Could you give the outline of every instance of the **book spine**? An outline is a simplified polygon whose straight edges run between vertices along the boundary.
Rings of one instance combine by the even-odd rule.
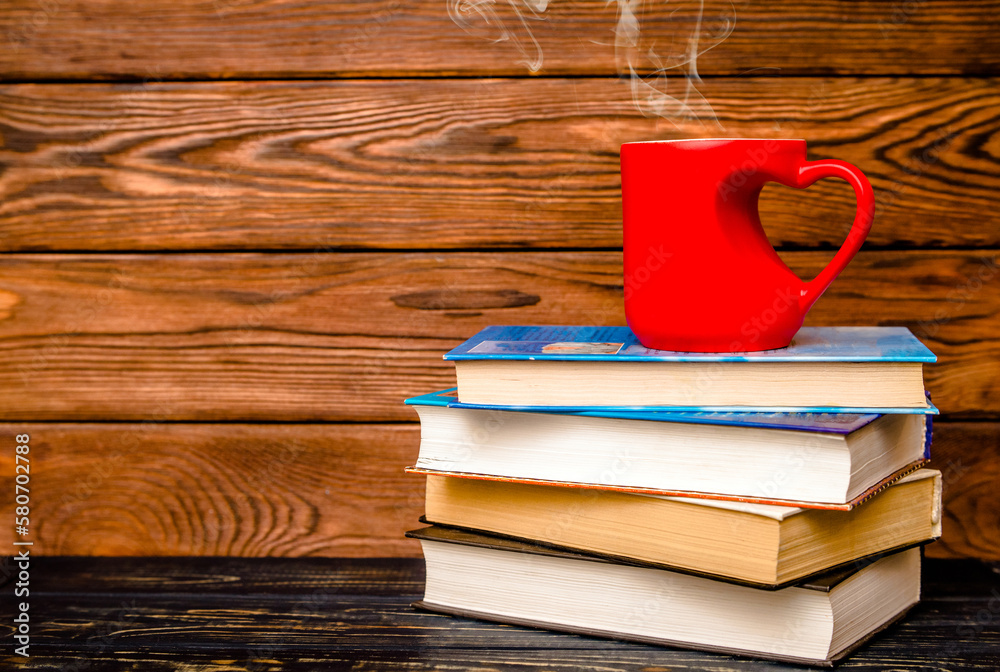
[[[924,452],[924,459],[931,459],[930,450],[932,441],[933,415],[925,415],[925,429]]]

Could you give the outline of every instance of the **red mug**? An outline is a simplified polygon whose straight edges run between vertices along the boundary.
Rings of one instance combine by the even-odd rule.
[[[623,217],[625,314],[629,326],[643,345],[653,349],[698,352],[743,352],[785,348],[800,328],[808,310],[855,255],[869,232],[874,214],[874,196],[868,180],[855,166],[839,160],[807,161],[804,139],[692,139],[628,143],[621,145]],[[858,207],[851,231],[831,262],[810,282],[801,281],[780,258],[767,239],[758,215],[758,196],[768,181],[802,189],[825,177],[841,177],[853,187]]]

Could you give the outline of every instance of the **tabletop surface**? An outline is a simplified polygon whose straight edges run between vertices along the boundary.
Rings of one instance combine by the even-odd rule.
[[[14,655],[12,642],[17,568],[7,557],[1,571],[4,598],[0,605],[0,630],[4,631],[0,669],[79,670],[350,670],[582,670],[659,672],[669,670],[753,671],[798,669],[787,665],[499,625],[420,612],[409,606],[422,595],[423,561],[416,559],[141,558],[37,557],[30,559],[30,659]],[[838,666],[844,670],[1000,670],[1000,566],[968,561],[927,560],[924,567],[923,600],[910,614]]]

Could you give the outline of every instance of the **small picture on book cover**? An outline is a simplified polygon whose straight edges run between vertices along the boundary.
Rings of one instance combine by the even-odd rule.
[[[582,355],[616,355],[625,343],[562,341],[558,342],[542,341],[485,340],[472,347],[469,352],[479,355],[512,354],[532,355],[551,354]]]

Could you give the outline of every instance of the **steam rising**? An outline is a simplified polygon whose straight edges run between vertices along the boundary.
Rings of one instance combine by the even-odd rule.
[[[720,28],[707,40],[703,34],[704,1],[650,0],[676,6],[670,16],[684,9],[695,9],[689,35],[670,38],[670,44],[679,44],[681,48],[664,55],[654,39],[644,33],[642,24],[648,0],[607,0],[617,4],[618,13],[614,36],[616,66],[620,72],[628,72],[633,101],[637,109],[646,117],[661,117],[673,123],[696,120],[703,126],[722,127],[710,104],[697,88],[702,81],[698,73],[697,60],[700,55],[720,44],[731,34],[735,25],[735,8],[731,5],[732,13],[719,14]],[[448,0],[448,12],[454,22],[469,34],[480,34],[494,42],[509,41],[517,48],[530,72],[538,72],[543,66],[543,52],[532,31],[533,24],[544,20],[550,0]],[[683,85],[674,93],[668,73],[676,71],[683,75]]]
[[[448,0],[448,12],[453,22],[468,33],[484,32],[484,37],[494,42],[510,41],[523,57],[522,62],[533,74],[541,69],[543,61],[542,49],[532,33],[531,22],[543,21],[550,0],[508,0],[501,2],[499,9],[495,0]]]

